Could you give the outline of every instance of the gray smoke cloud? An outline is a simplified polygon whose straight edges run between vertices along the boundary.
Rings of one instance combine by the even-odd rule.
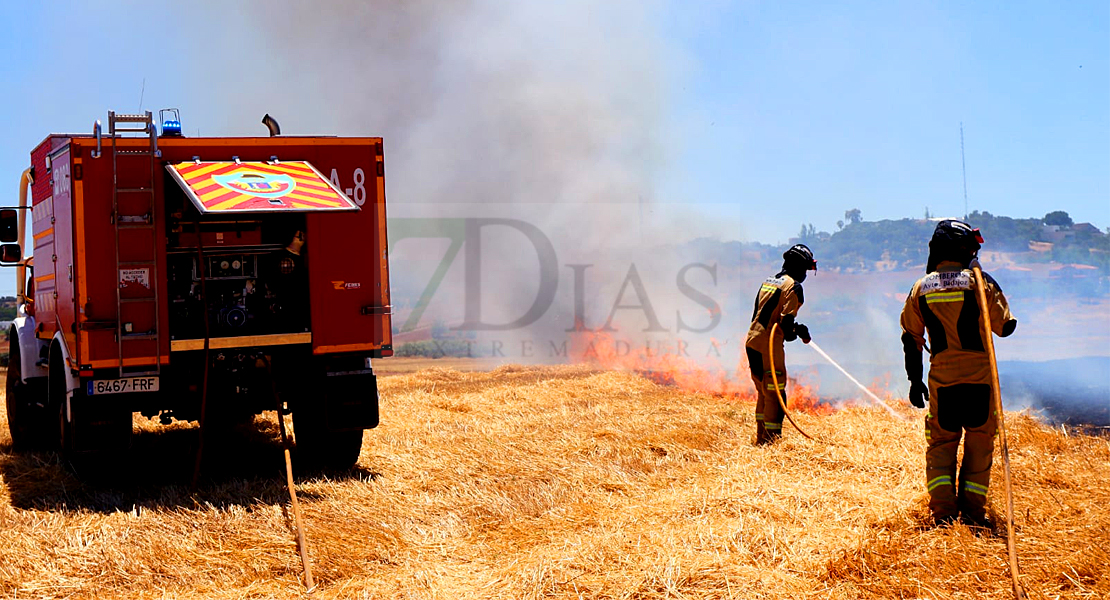
[[[205,80],[229,82],[227,86],[205,86],[224,97],[203,118],[228,132],[257,132],[262,111],[279,117],[288,133],[333,133],[345,135],[384,135],[387,145],[388,184],[398,204],[627,202],[651,190],[652,173],[665,161],[660,129],[668,72],[668,53],[657,31],[653,4],[627,1],[598,4],[578,1],[560,3],[418,0],[414,2],[391,1],[304,3],[250,1],[236,4],[237,9],[218,29],[220,36],[239,36],[241,55],[201,63]],[[193,18],[199,22],[225,9],[223,4],[193,3]]]
[[[563,360],[558,354],[528,356],[521,348],[565,340],[581,297],[587,326],[598,328],[611,316],[620,334],[640,343],[686,341],[691,361],[736,368],[758,282],[776,271],[780,260],[724,243],[698,246],[687,241],[722,228],[707,212],[676,210],[657,195],[658,184],[683,136],[668,122],[670,91],[681,87],[686,57],[668,41],[663,2],[496,2],[492,0],[327,2],[314,4],[250,0],[229,5],[208,0],[182,5],[175,46],[183,51],[170,62],[186,87],[185,122],[204,123],[203,135],[261,135],[261,114],[277,116],[286,134],[382,135],[385,139],[389,214],[405,218],[508,218],[535,225],[555,249],[556,292],[543,318],[512,331],[495,333],[510,362]],[[821,274],[806,283],[807,301],[801,316],[827,351],[868,384],[889,374],[891,392],[905,394],[897,317],[906,292],[918,273]],[[1088,312],[1104,317],[1069,329],[1055,326],[1062,318],[1044,298],[1052,298],[1064,283],[1054,281],[1052,290],[1016,290],[1011,299],[1022,323],[1016,336],[998,344],[1002,360],[1039,360],[1110,353],[1106,294],[1099,296]],[[505,324],[524,313],[545,287],[535,248],[518,230],[492,227],[483,230],[480,283],[485,321]],[[401,327],[451,244],[449,240],[412,238],[399,242],[391,256],[396,326]],[[424,327],[438,319],[450,326],[463,321],[468,281],[464,249],[445,275],[419,324]],[[721,305],[721,321],[710,331],[690,331],[708,326],[712,315],[679,284],[679,273],[690,264],[716,265],[716,277],[700,267],[685,271],[686,282]],[[853,395],[850,385],[820,370],[821,389],[835,395]],[[787,350],[791,364],[820,366],[820,359],[796,343]],[[628,280],[633,263],[644,290],[642,299]],[[994,273],[1009,291],[1018,273]],[[661,327],[649,332],[648,303]],[[575,266],[581,266],[583,290],[575,288]],[[743,239],[745,232],[736,230],[722,239]]]
[[[219,100],[202,103],[197,119],[218,125],[220,134],[258,134],[261,113],[277,116],[285,132],[384,136],[390,217],[423,218],[466,217],[518,219],[538,227],[556,248],[560,277],[568,277],[567,262],[594,262],[644,236],[636,218],[639,203],[654,201],[655,179],[667,161],[664,116],[680,56],[660,32],[660,2],[496,2],[489,0],[419,1],[391,1],[306,3],[249,1],[237,4],[230,14],[224,4],[201,2],[184,9],[186,18],[209,36],[238,47],[236,55],[189,62]],[[543,285],[535,251],[512,229],[490,228],[482,233],[483,319],[496,323],[510,322],[529,307]],[[393,283],[399,305],[412,304],[447,249],[442,239],[400,241],[391,257]],[[427,312],[454,324],[460,319],[467,280],[459,259],[444,279]],[[557,308],[548,322],[532,325],[559,331]],[[558,307],[573,293],[560,284]]]

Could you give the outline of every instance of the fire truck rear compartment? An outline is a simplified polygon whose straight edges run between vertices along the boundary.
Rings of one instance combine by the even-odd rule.
[[[278,334],[310,332],[308,270],[305,253],[309,250],[289,249],[297,235],[303,239],[305,227],[303,215],[265,215],[268,219],[197,221],[190,223],[171,218],[167,252],[167,289],[171,350],[185,340],[238,336],[268,336]]]
[[[305,238],[305,214],[264,214],[234,219],[218,215],[200,215],[172,189],[166,189],[170,215],[167,221],[167,282],[171,360],[163,370],[163,383],[156,402],[144,402],[143,394],[135,394],[136,410],[148,416],[190,421],[199,420],[204,387],[204,342],[207,335],[210,360],[207,383],[206,420],[219,424],[239,422],[264,411],[275,409],[279,400],[295,411],[307,401],[322,402],[324,410],[312,417],[321,428],[334,432],[368,429],[378,425],[377,381],[363,353],[314,356],[311,348],[310,293],[307,257],[313,241]]]
[[[304,214],[266,214],[234,219],[197,214],[171,181],[167,181],[167,263],[166,286],[169,306],[170,364],[163,368],[163,383],[160,401],[138,409],[148,416],[160,415],[165,423],[172,419],[199,421],[202,396],[207,392],[206,411],[213,422],[236,422],[277,406],[275,390],[281,390],[281,401],[296,404],[295,397],[303,397],[296,385],[298,379],[308,379],[314,363],[310,345],[309,292],[306,258],[307,246],[295,247],[294,238],[304,239]],[[207,336],[210,362],[205,385],[205,340]],[[282,377],[288,371],[299,373],[299,378]],[[327,364],[316,365],[326,371]]]

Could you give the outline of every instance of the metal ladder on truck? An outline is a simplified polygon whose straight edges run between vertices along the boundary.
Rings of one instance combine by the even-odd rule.
[[[109,134],[112,140],[113,172],[112,222],[115,236],[115,254],[118,276],[116,288],[117,310],[117,336],[120,377],[161,375],[161,343],[159,327],[159,291],[157,265],[158,234],[155,223],[155,174],[161,154],[157,147],[157,132],[151,111],[140,114],[119,114],[109,110],[108,117]],[[130,372],[125,365],[125,345],[137,341],[153,341],[155,348],[155,367],[140,365]],[[152,328],[147,331],[133,332],[124,323],[124,306],[131,304],[150,304],[152,311]],[[140,233],[145,230],[150,236],[149,253],[141,252],[121,262],[121,232],[130,230]],[[139,174],[129,174],[128,182],[135,181],[135,187],[119,187],[119,159],[129,157],[149,157],[149,177]],[[147,295],[124,297],[125,272],[141,273],[144,269],[147,285]],[[122,150],[116,147],[119,134],[125,133],[145,134],[149,140],[149,147],[141,150]],[[127,202],[128,206],[141,205],[140,214],[121,214],[121,199],[131,197],[145,198],[144,202]],[[123,237],[132,237],[129,233]]]

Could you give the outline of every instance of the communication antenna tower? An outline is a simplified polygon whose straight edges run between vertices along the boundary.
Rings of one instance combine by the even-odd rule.
[[[966,176],[966,164],[964,148],[964,140],[963,125],[960,121],[961,160],[963,183],[963,192],[965,208],[964,217],[965,222],[968,218],[968,202]]]

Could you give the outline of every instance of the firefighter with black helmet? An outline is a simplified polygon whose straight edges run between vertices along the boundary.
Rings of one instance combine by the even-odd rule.
[[[802,285],[808,271],[818,269],[812,251],[804,244],[796,244],[783,254],[784,262],[781,271],[763,282],[756,297],[752,319],[746,340],[746,354],[757,393],[755,414],[757,427],[756,444],[767,444],[781,437],[784,414],[779,404],[778,393],[782,394],[784,404],[786,399],[786,377],[784,341],[792,341],[799,338],[807,344],[810,340],[809,328],[795,320],[798,312],[804,301]],[[774,323],[779,323],[773,345],[773,355],[769,353],[771,329]]]
[[[970,525],[990,527],[986,510],[997,420],[992,404],[991,374],[982,331],[975,276],[969,266],[984,242],[978,230],[959,220],[944,220],[937,225],[930,242],[927,274],[913,285],[901,314],[902,338],[911,404],[919,408],[929,407],[924,428],[928,445],[926,455],[926,485],[930,498],[929,507],[936,524],[941,525],[961,518]],[[1013,333],[1017,323],[997,282],[984,272],[984,282],[991,326],[995,335],[1006,337]],[[922,351],[926,343],[926,333],[931,346],[928,385],[923,382]],[[957,458],[961,437],[964,441],[963,458],[957,475]]]

